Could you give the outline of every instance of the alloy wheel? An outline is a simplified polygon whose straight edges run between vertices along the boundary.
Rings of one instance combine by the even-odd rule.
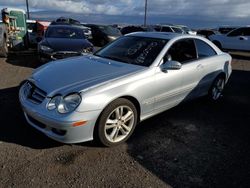
[[[128,106],[122,105],[124,106],[119,106],[116,108],[109,114],[104,127],[105,135],[106,138],[109,142],[114,143],[120,142],[125,139],[126,139],[129,134],[133,128],[133,127],[135,123],[135,116],[133,110]]]
[[[212,88],[212,98],[213,100],[217,100],[221,97],[223,89],[224,89],[225,83],[224,79],[222,78],[218,78],[214,84]]]

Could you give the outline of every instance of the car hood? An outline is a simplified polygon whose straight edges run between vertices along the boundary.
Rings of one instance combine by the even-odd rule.
[[[57,38],[46,38],[44,42],[45,45],[47,45],[55,51],[71,51],[82,52],[83,49],[91,46],[91,43],[85,39],[75,39]]]
[[[98,86],[115,79],[132,74],[141,70],[145,69],[145,67],[122,63],[94,56],[88,55],[90,56],[84,56],[72,58],[64,59],[66,60],[55,61],[42,66],[34,71],[30,79],[35,85],[46,92],[48,97],[52,97],[56,94],[60,94],[64,95],[73,92],[77,92]]]

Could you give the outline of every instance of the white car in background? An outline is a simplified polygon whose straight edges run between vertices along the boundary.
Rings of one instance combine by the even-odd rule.
[[[157,25],[153,28],[157,31],[160,32],[167,32],[176,33],[185,34],[185,31],[181,28],[178,26],[173,25],[169,24],[170,25],[163,24],[165,25]]]
[[[216,45],[221,49],[227,50],[246,51],[250,51],[250,26],[245,26],[247,27],[242,27],[235,29],[228,33],[224,35],[222,34],[218,34],[209,36],[209,39]]]
[[[176,25],[176,26],[181,28],[186,34],[195,35],[197,35],[197,31],[195,31],[184,25]]]

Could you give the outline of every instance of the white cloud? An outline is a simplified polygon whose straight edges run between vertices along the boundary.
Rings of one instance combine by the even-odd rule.
[[[198,16],[202,16],[222,18],[246,18],[250,16],[250,4],[249,0],[207,0],[205,1],[197,0],[148,0],[148,8],[149,14],[156,15],[169,15]],[[144,0],[77,0],[29,0],[31,10],[38,10],[63,11],[71,13],[90,14],[122,15],[144,15]],[[25,8],[25,0],[0,0],[0,7],[9,6],[14,7],[16,6]]]

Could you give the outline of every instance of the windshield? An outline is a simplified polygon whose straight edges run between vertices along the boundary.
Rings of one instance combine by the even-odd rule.
[[[85,38],[84,33],[82,29],[67,27],[50,27],[47,29],[46,36],[48,38],[60,38],[77,39],[83,39]]]
[[[109,35],[118,36],[116,35],[121,35],[120,31],[118,29],[111,26],[98,26],[99,29],[103,32]]]
[[[163,39],[151,38],[132,36],[126,36],[120,38],[114,42],[105,47],[99,51],[94,54],[97,56],[126,63],[143,66],[150,66],[156,58],[163,48],[168,41],[169,40]]]

